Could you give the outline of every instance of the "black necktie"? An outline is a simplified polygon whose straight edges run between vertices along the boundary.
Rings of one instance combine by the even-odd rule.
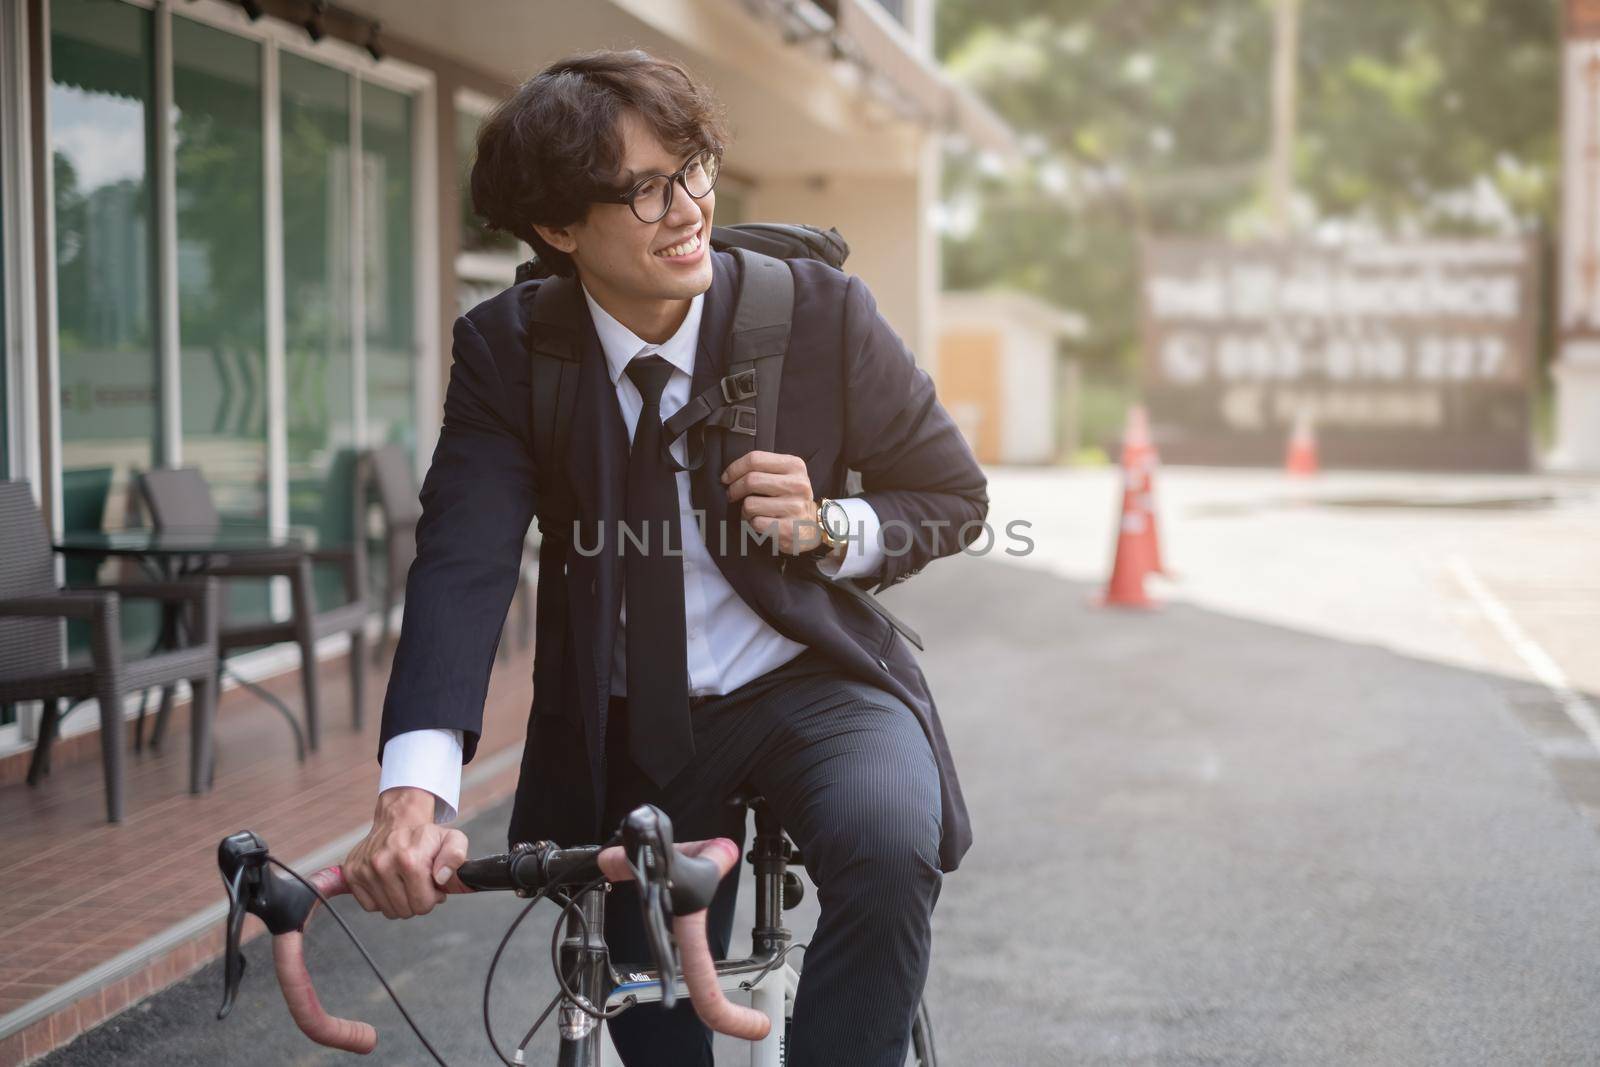
[[[663,431],[659,401],[674,368],[664,358],[654,355],[634,359],[625,369],[644,401],[632,441],[627,478],[625,524],[632,536],[619,539],[625,553],[626,657],[630,751],[636,764],[659,786],[666,786],[689,761],[695,751],[689,709],[680,511],[676,477],[661,445]],[[634,537],[646,547],[637,548]]]

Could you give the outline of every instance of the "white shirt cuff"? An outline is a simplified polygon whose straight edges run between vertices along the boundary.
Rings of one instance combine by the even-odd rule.
[[[463,740],[461,730],[432,728],[403,732],[389,739],[384,745],[379,792],[398,787],[414,787],[426,790],[435,796],[434,822],[450,823],[457,817],[462,773]]]
[[[818,571],[835,580],[875,575],[881,570],[885,554],[880,538],[880,519],[871,505],[860,497],[834,498],[845,510],[848,516],[850,531],[843,558],[827,557],[818,562]]]

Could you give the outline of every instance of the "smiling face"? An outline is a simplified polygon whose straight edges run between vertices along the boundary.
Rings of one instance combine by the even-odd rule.
[[[687,312],[690,299],[710,288],[713,274],[709,243],[715,200],[715,189],[697,201],[679,184],[674,187],[670,211],[656,223],[641,223],[626,203],[593,203],[582,221],[561,228],[537,227],[540,237],[572,257],[584,286],[601,306],[644,340],[659,343],[671,336]],[[668,149],[636,114],[624,111],[618,123],[624,149],[617,187],[627,189],[640,179],[653,174],[671,174],[681,168],[691,152],[681,156]]]

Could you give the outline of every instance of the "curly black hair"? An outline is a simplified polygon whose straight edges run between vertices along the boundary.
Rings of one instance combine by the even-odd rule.
[[[575,269],[570,257],[548,245],[534,230],[535,224],[558,227],[583,220],[595,195],[616,188],[624,149],[618,120],[625,110],[636,113],[668,149],[685,156],[700,148],[722,153],[728,139],[725,114],[717,99],[680,64],[639,50],[584,52],[558,61],[530,79],[497,106],[479,130],[470,182],[473,207],[491,229],[507,232],[528,243],[555,274],[569,277]]]

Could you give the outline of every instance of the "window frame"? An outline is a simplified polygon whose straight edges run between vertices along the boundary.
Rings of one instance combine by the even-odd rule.
[[[37,500],[41,494],[38,436],[38,337],[33,264],[34,240],[33,154],[30,139],[29,24],[26,0],[0,0],[0,213],[5,221],[0,245],[0,285],[4,286],[3,319],[0,323],[0,340],[5,356],[0,362],[3,385],[5,460],[0,466],[0,479],[28,481]],[[35,734],[39,707],[31,703],[17,708],[16,722],[0,725],[0,752],[20,746]]]
[[[157,209],[151,232],[159,245],[157,278],[162,394],[158,401],[162,463],[178,464],[182,458],[178,313],[174,138],[172,133],[172,18],[183,18],[254,41],[262,48],[264,284],[265,288],[269,523],[280,528],[288,524],[287,406],[284,309],[279,56],[286,51],[351,76],[353,156],[360,159],[360,85],[368,83],[405,94],[413,101],[412,172],[414,391],[418,474],[439,433],[440,330],[437,294],[439,283],[437,77],[433,70],[390,57],[376,60],[363,48],[330,37],[314,43],[302,28],[268,16],[253,22],[239,5],[223,0],[189,0],[179,8],[153,0],[117,0],[152,12],[155,21],[154,104],[162,120],[152,175]],[[37,33],[44,44],[38,70],[28,71],[27,0],[0,0],[0,164],[4,170],[6,320],[3,335],[13,358],[5,360],[8,448],[7,468],[0,476],[29,478],[51,519],[53,537],[61,534],[61,481],[60,358],[54,222],[55,192],[50,166],[42,170],[43,233],[33,226],[32,151],[30,115],[41,120],[47,154],[52,129],[48,92],[52,82],[50,0],[40,0]],[[359,223],[351,233],[352,334],[358,355],[354,408],[356,447],[366,445],[365,360],[358,358],[367,328],[360,304],[362,288]],[[239,657],[234,667],[246,677],[259,678],[293,666],[297,661],[280,650],[269,649]],[[0,727],[0,755],[28,743],[37,714],[22,714],[17,724]],[[35,304],[33,255],[43,247],[43,304]],[[40,448],[40,397],[50,403],[48,448]],[[91,716],[79,715],[67,723],[66,735],[96,728]],[[280,581],[274,591],[275,614],[287,611],[287,590]],[[360,168],[352,166],[353,203],[359,222]],[[29,84],[43,87],[30,111]],[[36,321],[36,305],[49,317],[43,330]],[[42,384],[37,341],[44,344]]]
[[[220,0],[190,0],[179,9],[149,0],[117,0],[155,13],[156,113],[170,116],[172,73],[171,19],[184,18],[257,42],[262,48],[264,199],[268,436],[268,518],[275,527],[288,525],[284,327],[278,58],[284,51],[338,70],[352,77],[352,155],[360,156],[360,85],[366,82],[405,94],[413,100],[412,199],[415,366],[415,405],[419,458],[430,451],[438,430],[439,331],[437,301],[426,297],[438,287],[436,76],[432,70],[389,57],[376,61],[363,48],[330,37],[314,43],[302,29],[267,16],[253,23],[240,6]],[[159,243],[162,387],[160,436],[164,463],[182,462],[182,424],[177,399],[181,386],[177,336],[176,223],[173,201],[175,160],[169,120],[161,124],[153,179],[157,192],[156,239]],[[359,388],[355,390],[355,445],[365,445],[365,321],[361,305],[359,224],[352,231],[352,337]],[[60,388],[56,315],[57,299],[52,281],[48,301],[52,319],[48,333],[50,396]],[[48,498],[60,501],[60,417],[52,419]],[[46,48],[42,84],[50,85],[48,0],[43,0]],[[352,167],[353,201],[359,223],[360,178]],[[50,273],[56,269],[52,234],[47,234],[46,254]],[[45,190],[49,218],[54,218],[54,187]],[[20,7],[24,0],[0,0]]]

